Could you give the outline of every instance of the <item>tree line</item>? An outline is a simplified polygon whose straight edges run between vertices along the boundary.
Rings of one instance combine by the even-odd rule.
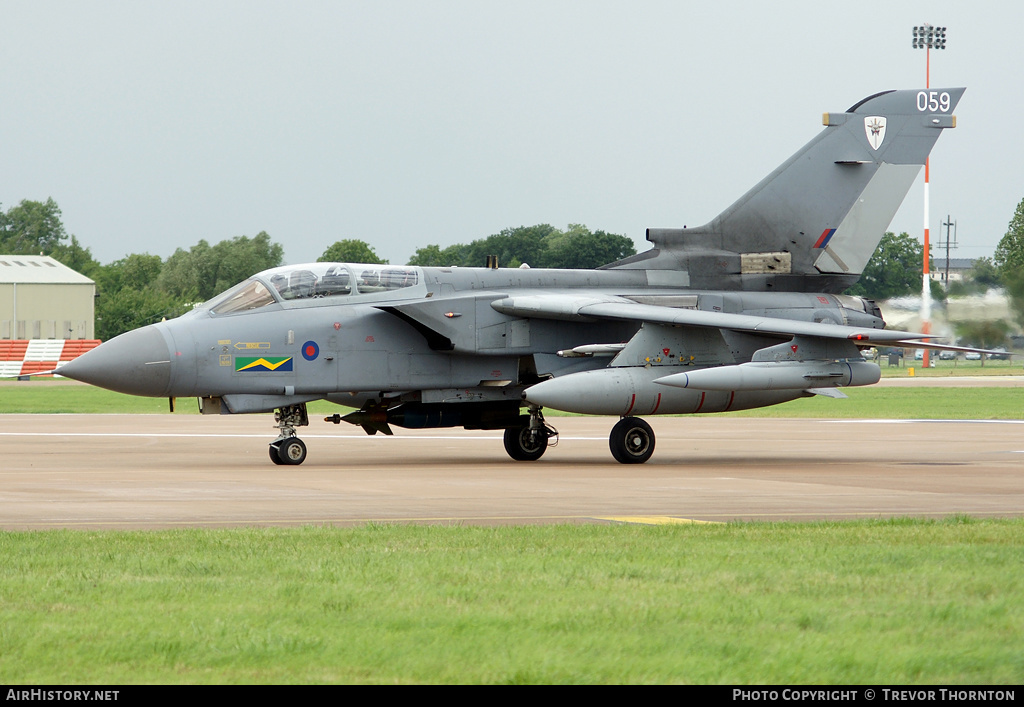
[[[599,230],[591,232],[585,225],[571,224],[565,232],[547,224],[504,229],[496,234],[464,244],[456,244],[443,248],[434,243],[418,249],[405,264],[428,267],[461,267],[484,266],[489,256],[496,256],[500,267],[519,267],[526,264],[531,267],[579,269],[599,267],[636,253],[632,240],[625,236]],[[349,262],[386,264],[365,241],[348,239],[336,242],[317,259],[322,262]]]

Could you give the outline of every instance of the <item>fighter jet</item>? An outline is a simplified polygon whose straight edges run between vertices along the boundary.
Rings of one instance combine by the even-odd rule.
[[[302,464],[308,453],[296,430],[309,424],[307,404],[321,399],[355,410],[325,420],[359,425],[369,434],[392,434],[392,427],[504,430],[504,448],[513,460],[539,460],[558,433],[544,420],[543,409],[620,417],[609,436],[610,452],[621,463],[645,463],[655,450],[655,434],[643,416],[730,411],[773,405],[811,395],[845,397],[837,388],[874,384],[881,369],[861,355],[861,348],[878,345],[945,348],[925,334],[888,330],[874,301],[840,294],[856,282],[942,131],[956,126],[953,112],[965,88],[884,91],[860,101],[844,112],[824,113],[823,131],[708,224],[695,228],[650,228],[646,234],[652,249],[594,270],[427,267],[322,263],[285,266],[261,272],[180,317],[122,334],[63,366],[59,374],[130,395],[198,398],[203,414],[275,413],[278,436],[270,444],[269,458],[276,464]]]

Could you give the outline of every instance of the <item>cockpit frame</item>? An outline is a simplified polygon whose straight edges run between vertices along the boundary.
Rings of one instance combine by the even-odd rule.
[[[225,315],[252,311],[278,303],[287,308],[294,306],[314,306],[356,301],[392,300],[398,293],[403,299],[425,295],[426,288],[422,269],[413,266],[372,265],[324,262],[280,267],[263,271],[212,299],[199,308],[208,310],[215,315]]]

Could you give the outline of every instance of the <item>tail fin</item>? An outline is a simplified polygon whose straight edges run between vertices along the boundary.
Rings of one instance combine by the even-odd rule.
[[[953,112],[965,88],[887,91],[864,99],[843,113],[824,113],[825,130],[712,221],[694,229],[648,229],[647,236],[655,248],[606,267],[642,268],[653,271],[674,270],[677,276],[655,275],[654,282],[688,284],[694,288],[839,292],[856,282],[919,172],[943,128],[956,127]]]

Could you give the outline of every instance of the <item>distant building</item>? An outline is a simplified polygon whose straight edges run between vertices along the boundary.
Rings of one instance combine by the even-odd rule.
[[[0,255],[0,340],[53,339],[93,339],[95,314],[95,282],[48,256],[12,255]]]
[[[974,263],[974,259],[966,258],[950,258],[948,270],[948,284],[947,281],[947,263],[946,259],[932,258],[932,268],[930,274],[931,279],[946,285],[953,282],[961,282],[966,279],[966,275],[972,268]]]

